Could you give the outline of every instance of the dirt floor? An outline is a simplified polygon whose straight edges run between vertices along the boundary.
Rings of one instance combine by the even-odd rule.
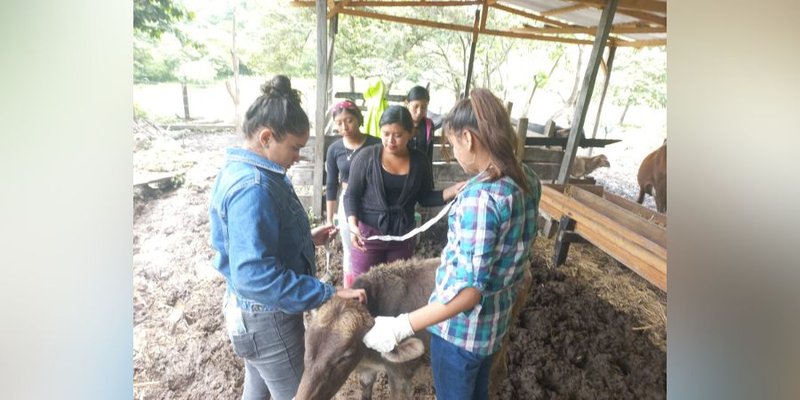
[[[168,172],[181,172],[165,186],[135,190],[133,259],[134,339],[133,354],[135,399],[235,399],[240,396],[243,379],[242,364],[233,353],[223,327],[221,307],[224,283],[211,266],[213,252],[209,246],[207,208],[214,177],[224,159],[224,148],[240,142],[230,131],[202,132],[161,130],[141,122],[135,126],[134,180],[142,180]],[[591,245],[573,245],[565,266],[551,267],[553,241],[539,237],[535,242],[533,268],[534,284],[522,314],[512,330],[508,380],[501,383],[501,399],[661,399],[666,397],[666,295]],[[439,223],[421,237],[418,255],[438,256],[444,241],[446,227]],[[326,271],[324,249],[317,249],[319,276],[337,283],[342,279],[339,268],[341,257],[340,244],[333,243],[330,273]],[[357,398],[360,392],[352,376],[336,397],[342,399]],[[417,387],[414,398],[434,399],[431,386]],[[375,398],[388,398],[384,376],[376,387]]]

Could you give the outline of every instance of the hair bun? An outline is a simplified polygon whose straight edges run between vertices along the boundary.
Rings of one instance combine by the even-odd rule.
[[[262,95],[269,97],[283,97],[295,102],[299,103],[300,101],[299,93],[295,90],[292,89],[291,82],[287,76],[283,75],[277,75],[261,86]]]

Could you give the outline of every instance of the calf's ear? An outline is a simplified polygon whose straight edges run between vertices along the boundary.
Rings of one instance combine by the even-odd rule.
[[[420,357],[425,353],[425,348],[422,340],[413,337],[405,340],[398,344],[393,351],[386,353],[381,353],[381,356],[387,360],[394,363],[403,363]]]

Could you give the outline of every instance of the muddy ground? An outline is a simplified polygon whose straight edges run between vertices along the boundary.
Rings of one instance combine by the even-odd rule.
[[[134,399],[235,399],[240,396],[243,379],[242,364],[234,355],[223,328],[221,302],[225,283],[210,266],[213,253],[208,243],[207,203],[214,176],[224,158],[224,148],[239,142],[230,131],[205,132],[165,131],[139,122],[135,129],[134,179],[177,170],[184,174],[165,187],[135,192],[133,260]],[[508,380],[501,383],[501,399],[661,399],[666,397],[666,296],[620,264],[589,244],[573,245],[565,265],[552,269],[552,241],[542,237],[536,239],[532,270],[535,282],[522,314],[512,330]],[[423,235],[417,253],[423,256],[437,256],[444,241],[446,226],[438,225]],[[333,244],[330,279],[340,283],[340,246]],[[342,399],[358,397],[359,389],[351,377],[336,397]],[[432,387],[416,388],[415,398],[433,399]],[[376,386],[375,398],[388,398],[384,376]],[[326,275],[324,250],[318,249],[319,276]]]

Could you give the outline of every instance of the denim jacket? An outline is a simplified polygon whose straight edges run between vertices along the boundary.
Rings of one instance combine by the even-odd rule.
[[[227,162],[218,175],[211,195],[210,216],[211,244],[217,252],[213,264],[226,279],[228,297],[236,297],[239,308],[249,311],[279,311],[294,314],[318,307],[334,294],[335,288],[315,278],[315,254],[307,216],[283,168],[263,157],[243,148],[229,148],[227,152]]]

